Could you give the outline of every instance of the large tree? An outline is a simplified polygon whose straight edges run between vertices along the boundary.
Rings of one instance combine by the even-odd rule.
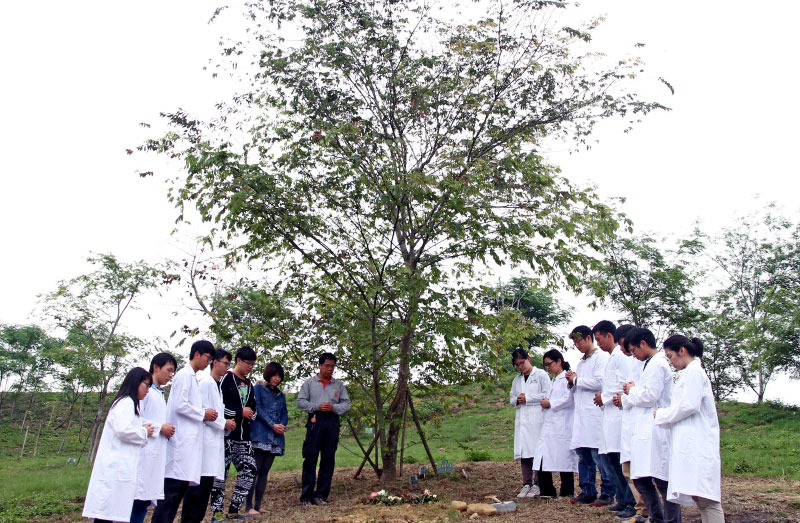
[[[661,105],[640,100],[627,86],[643,67],[637,59],[604,61],[589,49],[592,25],[578,29],[550,24],[562,2],[517,0],[432,4],[411,0],[297,1],[250,4],[248,40],[223,44],[229,70],[240,71],[252,88],[221,107],[219,119],[203,122],[180,110],[166,115],[173,130],[143,146],[185,161],[186,173],[175,178],[169,194],[184,218],[184,207],[194,207],[211,226],[208,242],[229,252],[229,263],[280,258],[285,275],[281,287],[313,321],[309,347],[334,346],[353,386],[370,397],[379,429],[385,480],[394,478],[403,410],[411,378],[420,383],[450,381],[474,374],[468,363],[490,334],[469,314],[481,301],[475,273],[488,264],[525,264],[535,273],[576,288],[583,272],[596,261],[593,251],[612,237],[618,226],[614,213],[589,189],[573,186],[543,159],[539,149],[545,141],[572,138],[582,144],[598,120],[621,115],[631,122]]]

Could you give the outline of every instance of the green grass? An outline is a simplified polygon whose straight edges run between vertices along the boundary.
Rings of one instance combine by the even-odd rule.
[[[37,459],[31,457],[35,432],[31,430],[24,458],[18,458],[24,432],[19,430],[19,423],[3,419],[0,425],[0,449],[3,459],[0,468],[0,521],[46,520],[58,515],[80,513],[91,468],[84,464],[73,466],[66,463],[68,457],[76,457],[80,448],[77,441],[68,440],[67,450],[60,455],[56,454],[62,433],[58,430],[43,430]],[[476,384],[463,387],[448,387],[415,398],[415,405],[424,422],[423,428],[436,463],[446,460],[452,462],[479,460],[511,461],[513,457],[513,429],[514,409],[507,406],[505,384]],[[800,478],[800,418],[800,409],[772,403],[757,405],[723,401],[718,407],[721,430],[721,450],[723,475]],[[273,471],[299,471],[302,462],[301,451],[306,416],[294,407],[294,397],[289,395],[290,419],[286,455],[275,460]],[[428,459],[414,425],[410,424],[406,432],[405,475],[415,471],[419,465],[428,464]],[[344,427],[337,455],[337,467],[359,466],[362,456],[355,441]],[[358,436],[366,447],[371,436],[363,433]]]

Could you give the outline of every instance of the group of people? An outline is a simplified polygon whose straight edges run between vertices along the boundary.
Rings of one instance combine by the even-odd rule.
[[[681,523],[681,505],[698,506],[703,523],[723,523],[724,517],[721,505],[719,426],[711,384],[701,364],[703,344],[696,338],[673,334],[663,342],[663,351],[658,349],[653,333],[649,329],[627,325],[615,326],[612,322],[603,320],[592,328],[582,325],[572,329],[571,339],[583,356],[574,371],[558,349],[548,350],[543,357],[544,370],[533,367],[527,351],[519,348],[512,353],[512,362],[521,373],[511,382],[510,405],[516,408],[514,454],[521,464],[523,486],[517,497],[562,497],[574,502],[607,508],[622,520]],[[553,471],[560,473],[560,488],[557,495],[552,476]],[[580,495],[574,496],[574,475],[577,471]],[[669,363],[680,373],[675,385]],[[599,497],[596,485],[597,469],[601,477]]]
[[[268,511],[262,506],[269,471],[276,457],[285,454],[285,433],[289,422],[285,396],[279,387],[284,378],[284,369],[277,361],[266,364],[262,381],[254,386],[249,377],[258,356],[250,346],[242,346],[234,355],[204,339],[191,345],[188,364],[176,372],[177,362],[170,353],[159,353],[152,359],[149,371],[137,366],[126,375],[108,413],[94,463],[82,515],[99,523],[114,521],[142,523],[150,506],[154,506],[151,522],[173,522],[182,503],[181,522],[201,522],[211,504],[212,521],[249,518]],[[337,358],[327,351],[319,357],[319,373],[304,382],[297,398],[298,408],[308,413],[303,453],[302,493],[300,500],[303,505],[325,505],[329,496],[339,432],[339,417],[349,409],[350,401],[342,381],[332,378]],[[224,508],[227,474],[231,464],[236,468],[237,475],[227,512]],[[211,365],[209,376],[201,380],[197,374]],[[164,388],[171,380],[172,384],[166,401]]]

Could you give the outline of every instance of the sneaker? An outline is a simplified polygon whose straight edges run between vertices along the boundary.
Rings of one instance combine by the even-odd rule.
[[[523,486],[517,496],[517,498],[523,498],[527,497],[527,496],[531,490],[531,486],[529,485],[523,485]]]
[[[601,495],[600,497],[595,500],[592,504],[598,507],[607,506],[611,505],[614,501],[614,498],[606,495]]]
[[[589,495],[584,493],[582,493],[575,497],[570,499],[570,502],[574,504],[578,503],[583,504],[590,504],[594,502],[596,498],[596,496]]]
[[[327,501],[321,498],[314,498],[313,503],[315,505],[319,506],[323,506],[328,504]]]
[[[300,503],[302,507],[308,507],[312,505],[312,501],[302,500],[301,501]]]
[[[619,512],[625,510],[625,506],[619,503],[617,503],[608,507],[609,512]]]
[[[636,513],[635,509],[629,507],[617,512],[616,516],[621,519],[625,519],[633,521],[635,519]]]
[[[233,513],[229,513],[226,517],[227,520],[236,520],[249,519],[253,517],[252,515],[246,514]]]
[[[526,495],[527,498],[532,498],[539,497],[541,494],[540,488],[538,486],[534,485],[532,486],[531,486],[527,494]]]
[[[211,519],[212,523],[219,523],[224,521],[224,516],[222,512],[220,511],[216,511],[218,512],[214,512]]]
[[[648,517],[641,515],[636,515],[631,519],[631,523],[648,523],[649,521]]]

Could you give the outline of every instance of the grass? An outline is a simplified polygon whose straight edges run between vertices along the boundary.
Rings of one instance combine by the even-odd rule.
[[[77,457],[80,447],[77,441],[69,440],[65,453],[56,454],[63,432],[56,430],[43,430],[37,458],[31,458],[35,433],[31,428],[24,458],[18,459],[24,433],[17,423],[4,419],[0,426],[0,452],[3,458],[0,468],[0,521],[47,520],[59,515],[80,513],[91,468],[83,462],[77,466],[67,464],[67,457]],[[474,384],[462,387],[447,387],[415,399],[415,405],[424,422],[423,426],[429,447],[437,463],[447,460],[453,463],[465,461],[511,461],[513,457],[513,429],[514,409],[507,406],[505,385]],[[800,453],[795,452],[800,445],[800,409],[772,403],[758,405],[723,401],[718,407],[721,430],[722,474],[751,477],[773,477],[800,481]],[[289,397],[290,417],[286,455],[275,460],[273,471],[299,471],[302,463],[301,450],[304,434],[305,416],[294,407],[294,397]],[[429,462],[416,428],[411,424],[407,430],[404,459],[406,475],[416,471],[417,467]],[[358,466],[362,458],[360,450],[345,425],[336,458],[338,466]],[[362,432],[359,436],[366,447],[372,436]]]

